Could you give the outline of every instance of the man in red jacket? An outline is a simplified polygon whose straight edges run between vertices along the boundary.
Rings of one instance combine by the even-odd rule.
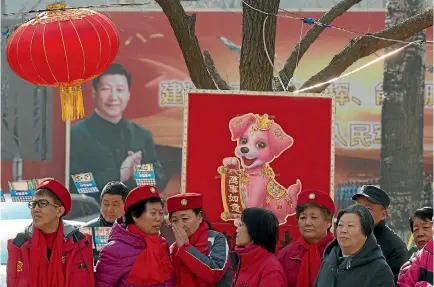
[[[73,287],[77,286],[84,287],[94,287],[92,246],[91,237],[80,232],[77,227],[66,224],[61,218],[70,212],[72,202],[69,192],[61,183],[53,179],[45,179],[38,186],[33,199],[29,204],[33,221],[31,225],[27,227],[23,233],[19,233],[15,238],[8,240],[7,286],[14,287]]]

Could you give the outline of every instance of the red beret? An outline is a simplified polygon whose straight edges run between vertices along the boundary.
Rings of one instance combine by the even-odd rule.
[[[335,212],[335,207],[334,203],[332,199],[329,195],[324,192],[317,190],[304,190],[298,195],[297,205],[301,205],[309,203],[317,204],[318,205],[326,208],[333,216]]]
[[[202,196],[201,194],[193,193],[181,193],[167,198],[166,205],[167,205],[167,209],[169,213],[182,210],[197,209],[201,209],[203,205],[202,202]]]
[[[143,200],[146,200],[152,197],[159,198],[160,198],[160,194],[158,188],[154,186],[147,185],[143,185],[135,188],[131,190],[128,194],[126,198],[124,207],[124,211],[127,211],[128,208],[137,203]]]
[[[64,215],[65,215],[69,213],[71,209],[72,201],[70,193],[64,185],[58,181],[54,179],[50,178],[46,178],[41,180],[37,186],[36,190],[43,189],[47,189],[54,193],[59,199],[62,203],[65,209],[65,211]]]

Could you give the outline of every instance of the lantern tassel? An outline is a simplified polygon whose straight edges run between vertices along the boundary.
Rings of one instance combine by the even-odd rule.
[[[83,118],[85,114],[84,113],[84,109],[82,92],[81,85],[69,87],[60,87],[60,92],[62,111],[62,119],[65,121],[71,121]]]

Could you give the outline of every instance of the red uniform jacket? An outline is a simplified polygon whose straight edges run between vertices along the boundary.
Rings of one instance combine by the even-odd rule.
[[[238,266],[234,272],[233,287],[287,287],[287,284],[284,272],[282,267],[275,255],[269,252],[261,246],[256,246],[255,248],[241,255],[234,252],[231,254],[231,258],[236,257],[238,258],[233,260]]]
[[[230,286],[232,273],[229,255],[229,247],[225,236],[217,231],[210,230],[208,235],[209,255],[207,256],[203,254],[193,246],[189,244],[183,245],[175,255],[174,250],[175,242],[171,248],[171,254],[173,260],[176,257],[180,258],[182,262],[197,278],[198,287],[223,287]],[[191,286],[184,286],[187,287],[193,287]]]
[[[94,287],[93,261],[92,244],[91,236],[80,232],[76,227],[66,224],[62,222],[64,235],[63,254],[62,261],[64,265],[66,287]],[[33,232],[33,225],[29,225],[23,233],[20,233],[13,239],[8,240],[7,283],[7,287],[30,287],[31,281],[30,268],[29,264],[30,260],[30,252],[31,240]]]
[[[278,253],[277,257],[283,268],[288,282],[288,287],[296,287],[299,273],[303,257],[307,251],[299,241],[294,241],[285,247]],[[323,260],[325,248],[334,240],[331,237],[330,240],[326,242],[321,246],[319,248],[321,263]]]

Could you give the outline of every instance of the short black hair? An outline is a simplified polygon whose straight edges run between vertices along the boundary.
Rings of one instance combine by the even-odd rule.
[[[276,253],[276,248],[279,236],[279,223],[277,218],[274,213],[264,208],[252,207],[244,210],[241,216],[242,222],[246,225],[248,233],[253,242],[257,245],[261,246],[267,250],[272,253]]]
[[[204,212],[202,208],[195,208],[197,209],[193,209],[193,212],[197,215],[201,214],[203,219],[203,223],[204,221],[207,225],[209,229],[210,230],[214,230],[214,228],[213,228],[211,223],[207,220]],[[169,215],[169,220],[170,220],[174,212],[170,212]]]
[[[129,192],[129,190],[122,182],[116,181],[111,181],[106,184],[103,189],[100,196],[101,203],[105,194],[115,195],[119,195],[121,196],[124,203]]]
[[[112,63],[114,64],[111,64],[107,70],[106,70],[101,74],[92,80],[92,85],[94,90],[97,91],[100,80],[102,76],[107,75],[122,75],[126,77],[128,84],[128,88],[131,89],[132,76],[131,75],[122,65],[116,63]]]
[[[164,208],[164,204],[161,198],[157,197],[151,197],[151,198],[144,200],[142,200],[128,208],[125,213],[125,224],[127,225],[136,223],[135,222],[133,218],[133,217],[137,218],[141,216],[146,210],[146,204],[149,203],[160,203]]]
[[[423,220],[424,221],[432,221],[433,215],[433,208],[427,206],[416,210],[413,215],[413,216],[409,218],[409,223],[411,232],[413,233],[413,228],[414,218],[419,218]]]
[[[338,213],[337,219],[337,223],[339,224],[340,218],[345,214],[354,214],[358,215],[360,221],[362,232],[367,238],[373,231],[374,227],[374,220],[371,214],[367,208],[361,205],[355,204],[346,208]]]

